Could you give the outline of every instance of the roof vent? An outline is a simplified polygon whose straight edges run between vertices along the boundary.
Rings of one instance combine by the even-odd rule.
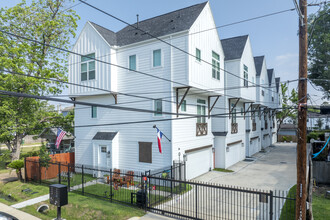
[[[171,18],[170,22],[174,22],[173,18],[172,20]]]
[[[138,27],[139,25],[139,14],[135,15],[137,16],[137,28],[140,28]],[[137,33],[136,32],[136,34],[137,34]]]

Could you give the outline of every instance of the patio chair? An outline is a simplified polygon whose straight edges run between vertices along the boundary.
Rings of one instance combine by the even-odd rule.
[[[127,171],[125,176],[124,177],[124,184],[128,185],[127,186],[128,189],[129,187],[129,186],[134,184],[134,171]]]
[[[120,169],[114,169],[114,171],[112,177],[112,182],[120,182],[118,183],[122,182],[122,177],[120,177]]]

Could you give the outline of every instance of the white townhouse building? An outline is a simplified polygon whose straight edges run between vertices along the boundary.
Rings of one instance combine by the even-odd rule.
[[[219,113],[229,113],[229,117],[216,118],[216,117],[212,118],[212,131],[215,138],[214,144],[215,146],[215,166],[217,167],[226,168],[244,159],[254,151],[247,140],[249,135],[252,124],[250,118],[251,105],[256,102],[256,86],[255,88],[256,73],[250,40],[248,35],[221,40],[225,55],[225,94],[216,105],[219,109],[212,110],[214,114]]]
[[[208,117],[186,118],[181,114],[200,115],[206,116],[213,113],[213,104],[218,97],[224,95],[224,73],[221,69],[224,65],[224,54],[210,7],[209,1],[138,22],[133,25],[146,32],[167,42],[166,44],[131,26],[127,26],[119,31],[115,32],[91,22],[86,23],[72,50],[82,56],[70,54],[69,59],[69,82],[99,88],[104,90],[75,86],[70,86],[69,90],[70,96],[74,100],[97,104],[90,107],[76,104],[75,111],[75,159],[76,163],[107,168],[112,168],[140,170],[152,170],[171,165],[174,160],[186,160],[186,170],[187,179],[191,179],[208,171],[213,168],[213,153],[214,137],[211,131],[213,121]],[[139,109],[153,110],[155,113],[149,113],[98,107],[97,103]],[[158,152],[157,135],[154,124],[172,141],[162,140],[162,155]],[[194,55],[193,57],[177,49],[177,47]],[[128,122],[155,121],[146,123],[130,123]],[[153,78],[143,73],[166,79]],[[206,32],[196,33],[207,29],[214,29]],[[144,96],[140,98],[126,95]]]

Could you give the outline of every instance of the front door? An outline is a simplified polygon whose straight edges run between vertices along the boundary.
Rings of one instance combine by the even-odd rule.
[[[103,168],[107,168],[107,154],[108,150],[107,149],[107,145],[100,145],[99,148],[99,155],[98,166]]]

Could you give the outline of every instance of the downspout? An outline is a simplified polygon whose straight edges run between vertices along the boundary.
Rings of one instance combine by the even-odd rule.
[[[175,100],[174,99],[172,94],[173,88],[173,67],[172,63],[173,55],[173,47],[169,46],[170,50],[170,77],[171,81],[170,84],[170,94],[172,103],[170,104],[171,106],[172,111],[170,112],[176,112],[173,109],[173,104]],[[173,126],[173,120],[170,121],[171,136],[172,142],[170,143],[171,145],[171,151],[170,164],[173,164],[174,157],[173,156],[174,143],[175,141],[173,137],[174,137]],[[170,45],[172,45],[172,34],[170,37]],[[173,119],[176,116],[174,115],[169,116]]]

